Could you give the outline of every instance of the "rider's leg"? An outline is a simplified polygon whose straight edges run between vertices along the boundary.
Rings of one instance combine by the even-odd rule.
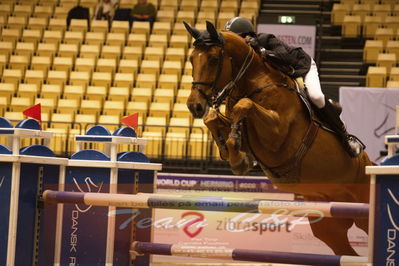
[[[358,156],[365,147],[357,138],[351,135],[347,132],[344,124],[340,118],[338,113],[336,109],[330,101],[326,99],[321,89],[317,68],[317,67],[313,59],[312,60],[311,68],[304,78],[304,82],[308,93],[311,100],[319,109],[319,114],[324,121],[337,133],[343,144],[348,153],[353,157]]]
[[[311,66],[309,72],[305,75],[304,79],[304,83],[307,90],[309,96],[311,100],[319,109],[324,107],[325,105],[325,97],[321,89],[321,88],[317,67],[315,62],[312,58],[312,61]]]

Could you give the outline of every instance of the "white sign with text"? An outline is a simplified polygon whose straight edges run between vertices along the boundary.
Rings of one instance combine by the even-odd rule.
[[[257,29],[257,33],[264,33],[273,34],[279,39],[291,46],[298,47],[302,47],[304,51],[312,57],[316,56],[315,55],[316,31],[316,27],[312,25],[297,25],[275,24],[258,24]]]

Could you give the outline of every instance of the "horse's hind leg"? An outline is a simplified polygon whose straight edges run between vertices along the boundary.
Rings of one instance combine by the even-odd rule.
[[[310,226],[315,237],[319,239],[332,249],[336,255],[349,255],[356,256],[358,255],[355,250],[351,246],[348,237],[348,231],[352,226],[354,222],[353,219],[328,218],[324,218],[318,221],[319,218],[313,217],[309,217]],[[314,197],[306,197],[305,195],[305,200],[310,201],[315,201],[326,200]]]
[[[358,255],[354,249],[350,245],[348,237],[348,232],[349,228],[353,225],[353,219],[324,218],[319,221],[315,221],[316,218],[309,217],[310,226],[315,237],[319,239],[332,249],[336,255],[349,255],[356,256]]]

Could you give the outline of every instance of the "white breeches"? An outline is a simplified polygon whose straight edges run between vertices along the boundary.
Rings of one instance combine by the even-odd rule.
[[[325,105],[325,97],[321,89],[321,88],[317,67],[315,62],[312,58],[311,66],[309,72],[305,75],[304,79],[304,83],[307,89],[308,94],[312,102],[319,108],[323,108]]]

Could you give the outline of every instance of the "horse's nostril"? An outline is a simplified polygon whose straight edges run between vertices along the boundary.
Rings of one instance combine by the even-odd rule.
[[[198,103],[197,105],[196,103],[195,110],[198,115],[199,114],[203,111],[202,105]]]

